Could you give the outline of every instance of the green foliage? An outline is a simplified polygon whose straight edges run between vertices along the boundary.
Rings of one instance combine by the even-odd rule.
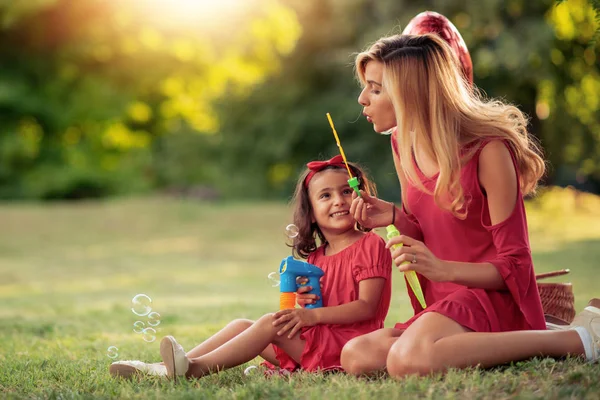
[[[531,117],[531,131],[540,139],[551,166],[547,183],[577,183],[589,190],[600,190],[600,73],[598,60],[600,21],[598,0],[489,0],[483,1],[327,0],[312,2],[297,0],[248,1],[218,12],[206,8],[229,2],[194,2],[133,0],[125,2],[97,0],[0,1],[0,143],[0,198],[73,198],[108,195],[176,187],[212,187],[229,197],[288,198],[298,173],[306,161],[338,153],[324,113],[331,112],[348,158],[368,166],[384,198],[397,199],[399,194],[387,138],[378,137],[362,117],[356,99],[360,90],[353,77],[352,55],[383,35],[399,33],[412,17],[425,10],[435,10],[449,17],[461,32],[472,54],[476,84],[492,97],[501,97],[517,105]],[[196,4],[194,11],[182,12],[176,4]]]
[[[517,105],[531,117],[531,133],[540,139],[550,166],[547,183],[572,184],[588,180],[600,180],[600,98],[598,53],[600,42],[592,42],[593,33],[600,26],[595,19],[595,11],[587,0],[570,0],[558,5],[552,0],[524,1],[422,1],[417,3],[405,1],[341,1],[331,0],[312,4],[288,1],[297,11],[302,25],[307,26],[295,52],[285,59],[282,72],[257,89],[246,103],[229,103],[221,109],[224,141],[221,145],[227,175],[232,176],[244,165],[246,180],[228,180],[226,190],[256,196],[266,193],[278,197],[290,192],[297,174],[293,173],[285,180],[273,180],[270,171],[290,164],[296,172],[307,160],[338,153],[324,114],[331,111],[347,156],[369,166],[384,197],[398,200],[398,192],[387,138],[378,137],[360,115],[360,107],[356,101],[360,89],[353,81],[352,54],[382,36],[400,32],[412,17],[423,10],[435,10],[449,17],[462,33],[472,55],[476,83],[489,97],[500,97]]]
[[[276,2],[249,2],[237,13],[229,13],[229,22],[237,28],[222,36],[223,26],[214,24],[207,13],[189,19],[168,2],[137,0],[127,2],[48,0],[26,2],[0,2],[0,56],[4,60],[0,76],[0,198],[65,198],[101,196],[156,187],[162,180],[160,153],[154,152],[169,135],[185,133],[213,135],[219,130],[219,123],[212,104],[228,90],[235,96],[242,95],[279,68],[279,55],[290,53],[300,32],[293,13]]]

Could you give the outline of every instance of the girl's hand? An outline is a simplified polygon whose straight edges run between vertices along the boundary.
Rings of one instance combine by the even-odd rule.
[[[288,337],[290,339],[304,327],[309,326],[315,326],[318,322],[318,318],[314,309],[297,308],[295,309],[291,309],[281,310],[276,313],[275,312],[273,326],[278,326],[283,325],[276,335],[283,336],[285,332],[289,331]]]
[[[421,274],[432,281],[441,282],[450,281],[449,273],[450,269],[446,263],[435,256],[422,242],[405,235],[401,235],[396,237],[392,237],[386,244],[386,248],[390,248],[394,245],[403,243],[403,248],[392,250],[392,258],[399,271],[403,272],[413,270]],[[409,263],[402,265],[405,262]]]
[[[366,228],[374,228],[386,226],[392,223],[393,210],[394,204],[368,195],[368,194],[361,190],[361,197],[357,196],[356,192],[352,192],[353,200],[350,208],[350,212],[359,224]]]
[[[305,307],[307,305],[313,304],[321,298],[315,294],[308,294],[306,293],[312,290],[312,286],[302,286],[298,288],[297,292],[296,300],[297,304],[301,307]],[[304,277],[299,277],[296,282],[303,285],[308,282],[308,278]],[[322,276],[320,279],[320,287],[322,293],[323,286],[322,282],[323,278]]]

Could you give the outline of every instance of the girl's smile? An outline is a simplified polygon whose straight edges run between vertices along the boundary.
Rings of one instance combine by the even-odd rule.
[[[341,211],[331,214],[331,217],[336,217],[349,215],[349,211],[347,210],[343,211]]]
[[[352,190],[348,184],[348,175],[346,171],[342,169],[335,169],[333,170],[324,170],[316,174],[309,182],[309,196],[312,208],[314,222],[318,224],[322,231],[332,230],[339,231],[343,231],[354,228],[355,219],[349,212],[352,201]]]

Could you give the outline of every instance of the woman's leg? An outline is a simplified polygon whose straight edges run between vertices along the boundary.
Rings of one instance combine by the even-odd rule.
[[[301,355],[306,343],[297,334],[293,339],[288,339],[286,335],[278,336],[277,333],[281,326],[273,327],[273,314],[267,314],[254,323],[242,332],[208,353],[190,360],[189,368],[186,374],[187,377],[199,377],[225,369],[240,365],[253,359],[260,354],[271,344],[275,344],[283,350],[297,362],[300,362]]]
[[[438,372],[443,372],[450,368],[464,368],[472,366],[491,367],[536,356],[546,356],[559,357],[569,355],[581,355],[585,352],[579,335],[575,330],[557,331],[520,331],[493,333],[483,333],[471,332],[453,320],[438,313],[432,312],[423,315],[415,321],[391,347],[386,363],[388,371],[393,377],[402,377],[413,374],[422,375]]]
[[[341,355],[341,363],[343,368],[347,373],[355,375],[366,375],[385,370],[387,357],[389,351],[392,346],[404,331],[391,328],[384,328],[352,339],[343,347]]]
[[[238,319],[231,322],[218,332],[198,345],[193,349],[187,352],[186,356],[191,359],[202,356],[216,349],[240,334],[253,325],[254,321],[247,319]],[[266,360],[275,365],[278,365],[278,361],[275,354],[273,347],[269,344],[260,354],[261,357]]]

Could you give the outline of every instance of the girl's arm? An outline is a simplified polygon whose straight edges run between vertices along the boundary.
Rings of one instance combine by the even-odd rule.
[[[386,313],[389,306],[391,286],[391,254],[385,247],[385,243],[377,234],[367,233],[361,245],[361,251],[356,253],[351,263],[347,264],[347,273],[352,275],[352,286],[359,292],[353,296],[356,300],[343,304],[314,309],[298,308],[278,311],[275,315],[274,325],[279,327],[278,335],[287,334],[291,338],[305,326],[313,326],[319,324],[350,324],[377,318],[379,312],[385,308]]]
[[[316,324],[347,324],[359,322],[371,319],[375,317],[380,302],[386,279],[382,278],[371,278],[359,281],[359,295],[357,300],[344,304],[336,306],[313,309],[316,320]]]
[[[278,332],[280,336],[288,332],[287,336],[291,338],[300,331],[302,327],[320,324],[349,324],[364,321],[375,317],[379,305],[386,281],[386,279],[381,277],[374,277],[359,281],[359,299],[342,305],[329,307],[324,307],[313,309],[301,308],[289,309],[278,311],[275,315],[274,326],[281,326]]]

